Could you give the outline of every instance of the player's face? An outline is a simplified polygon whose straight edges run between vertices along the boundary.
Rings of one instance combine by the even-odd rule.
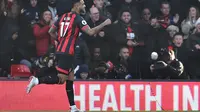
[[[180,47],[181,47],[181,46],[183,43],[183,37],[180,35],[176,35],[174,38],[173,42],[175,46]]]
[[[124,23],[128,23],[126,24],[130,23],[131,17],[131,16],[129,12],[123,12],[122,17],[121,15],[121,19]]]
[[[49,22],[52,20],[52,16],[50,11],[45,11],[43,14],[43,19],[46,20],[44,21],[48,23]]]
[[[85,8],[86,6],[84,0],[80,0],[79,6],[78,6],[81,14],[84,14],[82,15],[86,14],[86,9]]]
[[[30,0],[31,6],[34,7],[37,5],[37,0]]]
[[[123,48],[120,52],[120,54],[119,54],[121,58],[125,59],[126,61],[129,57],[129,50],[127,48]]]

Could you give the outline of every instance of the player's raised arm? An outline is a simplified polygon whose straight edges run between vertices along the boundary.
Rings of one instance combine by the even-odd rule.
[[[82,30],[82,31],[91,36],[95,35],[96,34],[100,31],[106,26],[110,24],[111,24],[111,20],[109,19],[105,20],[104,22],[97,26],[93,28],[90,28],[89,26],[83,29]]]

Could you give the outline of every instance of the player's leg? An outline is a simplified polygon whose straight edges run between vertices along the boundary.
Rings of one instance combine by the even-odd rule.
[[[32,76],[30,77],[31,79],[28,85],[26,90],[28,94],[29,93],[30,93],[32,88],[37,85],[42,84],[64,84],[65,80],[68,78],[65,76],[66,77],[61,77],[60,75],[60,78],[56,72],[55,74],[51,75],[53,74],[49,75],[45,75],[47,76],[36,78],[38,77]],[[66,79],[64,80],[62,79]]]
[[[66,81],[66,92],[68,97],[69,105],[70,103],[70,107],[73,111],[73,109],[77,109],[76,105],[75,107],[74,94],[73,84],[74,78],[74,72],[72,72],[74,71],[70,72],[67,80]]]

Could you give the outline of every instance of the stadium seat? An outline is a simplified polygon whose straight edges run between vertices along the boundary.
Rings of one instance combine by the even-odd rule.
[[[30,77],[32,74],[30,70],[26,65],[16,64],[14,65],[12,65],[11,68],[11,77]]]

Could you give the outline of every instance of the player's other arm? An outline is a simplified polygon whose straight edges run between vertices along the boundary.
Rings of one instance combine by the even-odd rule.
[[[95,35],[96,34],[100,31],[106,26],[110,24],[111,24],[111,20],[109,19],[105,20],[104,22],[97,26],[93,28],[90,28],[89,26],[83,29],[82,30],[82,31],[91,36]]]

